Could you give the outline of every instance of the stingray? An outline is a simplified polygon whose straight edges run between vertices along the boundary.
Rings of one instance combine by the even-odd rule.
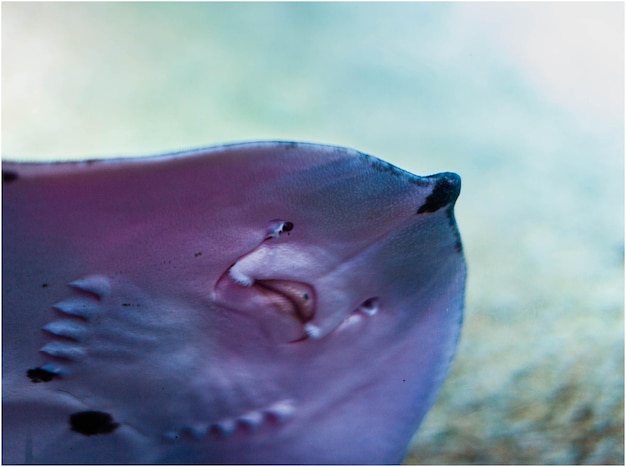
[[[460,177],[447,172],[421,178],[371,156],[345,148],[303,143],[258,141],[149,157],[50,163],[3,162],[3,327],[2,450],[4,463],[126,463],[380,464],[401,462],[412,437],[444,381],[459,339],[462,318],[466,269],[453,209],[460,190]]]

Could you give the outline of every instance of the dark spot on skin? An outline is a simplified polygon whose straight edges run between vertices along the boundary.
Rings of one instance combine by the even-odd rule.
[[[114,422],[113,417],[108,413],[96,411],[83,411],[71,415],[69,421],[72,430],[87,436],[102,434],[108,434],[113,432],[119,427],[119,423]]]
[[[282,231],[285,232],[289,232],[293,230],[294,226],[295,225],[291,222],[285,222],[282,228]]]
[[[456,174],[448,172],[434,175],[427,178],[432,178],[436,180],[435,185],[431,193],[426,199],[424,204],[417,210],[417,214],[435,212],[444,207],[453,203],[457,198],[460,192],[461,182],[460,177]]]
[[[202,252],[198,252],[194,254],[194,257],[197,257],[202,256]]]
[[[47,283],[43,283],[42,286],[42,288],[46,288],[50,285]]]
[[[309,298],[309,294],[308,293],[304,293],[306,294],[303,294],[303,298],[306,300],[310,299]]]
[[[121,303],[122,307],[137,307],[137,308],[141,307],[141,305],[137,303],[138,304],[126,303]]]
[[[12,171],[4,171],[3,169],[2,173],[3,181],[4,183],[8,183],[16,181],[19,177],[17,173]]]
[[[28,378],[30,378],[33,383],[48,382],[59,376],[53,373],[41,368],[35,368],[27,370],[26,374]]]

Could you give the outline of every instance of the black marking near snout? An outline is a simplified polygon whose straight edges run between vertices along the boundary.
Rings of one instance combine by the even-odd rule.
[[[116,430],[119,426],[119,423],[116,423],[111,415],[107,413],[98,411],[83,411],[71,415],[69,421],[72,430],[87,436],[103,434],[109,434]]]
[[[28,378],[30,378],[33,383],[49,382],[59,376],[55,374],[42,368],[34,368],[27,370],[26,374]]]
[[[435,185],[431,193],[426,199],[423,205],[417,210],[417,214],[428,213],[433,213],[444,207],[454,203],[459,196],[461,185],[461,179],[456,173],[446,172],[426,177],[435,180]]]

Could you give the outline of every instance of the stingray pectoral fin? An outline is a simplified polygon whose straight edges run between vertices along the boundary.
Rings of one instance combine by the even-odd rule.
[[[261,142],[223,146],[152,157],[60,163],[3,163],[3,316],[3,461],[10,463],[345,464],[398,463],[441,386],[455,350],[461,326],[466,266],[453,211],[461,180],[449,172],[421,178],[376,158],[345,148],[301,143]]]

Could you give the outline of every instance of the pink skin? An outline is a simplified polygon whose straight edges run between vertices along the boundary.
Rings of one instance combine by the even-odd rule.
[[[451,211],[458,192],[458,180],[449,174],[420,178],[351,150],[317,145],[267,142],[236,145],[149,158],[58,164],[4,163],[3,206],[3,460],[12,463],[400,463],[411,438],[445,378],[460,332],[466,269]],[[93,436],[70,428],[70,415],[94,411],[111,415],[111,424],[100,425]],[[37,369],[52,380],[35,383],[25,372]],[[452,188],[442,190],[444,178]]]

